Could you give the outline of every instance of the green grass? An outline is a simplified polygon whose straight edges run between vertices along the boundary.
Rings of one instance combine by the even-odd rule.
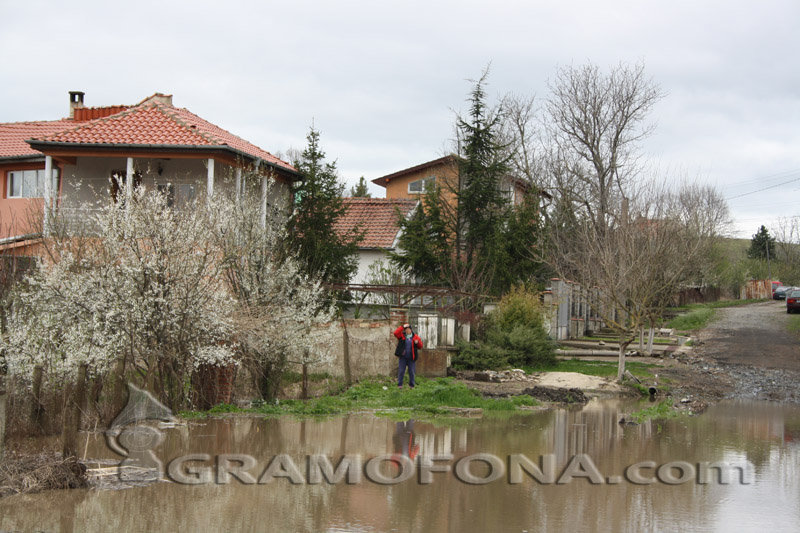
[[[768,301],[764,299],[746,299],[744,300],[721,300],[713,302],[691,304],[671,309],[676,310],[689,310],[705,308],[711,308],[713,309],[739,306]]]
[[[767,301],[759,299],[750,299],[746,300],[734,300],[720,301],[698,304],[691,304],[678,308],[673,308],[672,311],[688,311],[688,313],[677,316],[666,323],[665,327],[681,331],[688,331],[697,330],[705,328],[712,319],[715,313],[715,310],[721,308],[732,307]]]
[[[684,331],[703,329],[713,317],[715,313],[714,309],[709,307],[698,307],[683,315],[678,316],[668,321],[665,327],[677,330]]]
[[[616,342],[620,341],[618,337],[598,336],[593,337],[581,337],[577,340],[583,341],[587,341],[594,342],[598,341],[611,342]],[[672,339],[660,337],[654,337],[654,344],[668,345],[675,344],[675,341]],[[633,344],[638,344],[638,335],[637,337]],[[647,335],[647,332],[644,333]],[[647,339],[644,340],[647,342]]]
[[[788,324],[788,328],[790,332],[795,333],[800,333],[800,315],[796,314],[792,314],[794,315],[789,315],[788,320],[789,320]]]
[[[638,423],[640,423],[652,419],[657,420],[675,418],[682,415],[680,412],[673,409],[671,401],[665,400],[655,405],[645,408],[633,413],[629,416]]]
[[[567,360],[559,360],[555,366],[547,367],[524,367],[523,369],[527,372],[556,371],[561,372],[572,372],[601,377],[615,377],[617,374],[617,362],[596,361],[574,358]],[[636,362],[627,362],[626,367],[635,377],[649,379],[653,377],[652,368],[658,368],[658,365]]]
[[[514,411],[523,406],[539,405],[531,396],[523,395],[502,399],[483,398],[478,392],[467,387],[451,378],[417,379],[417,386],[413,389],[405,388],[399,391],[393,380],[386,378],[364,381],[357,384],[340,394],[305,400],[288,399],[247,409],[225,404],[219,405],[205,412],[181,412],[183,418],[195,418],[227,413],[256,414],[274,416],[284,415],[305,416],[326,416],[366,410],[388,410],[404,417],[409,414],[420,415],[446,415],[452,413],[446,408],[478,408],[488,411]]]

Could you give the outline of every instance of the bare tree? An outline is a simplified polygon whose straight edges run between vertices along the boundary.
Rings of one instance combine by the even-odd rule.
[[[551,264],[561,277],[575,281],[587,289],[597,288],[589,304],[605,324],[619,335],[619,357],[618,380],[622,380],[625,370],[625,352],[637,333],[646,325],[652,327],[677,290],[701,276],[712,244],[727,221],[727,206],[715,190],[688,184],[676,192],[669,191],[664,185],[641,184],[625,193],[629,198],[608,205],[609,226],[599,226],[586,214],[579,215],[570,227],[553,227],[551,233]]]
[[[555,160],[549,165],[552,175],[565,199],[585,210],[594,224],[601,228],[609,224],[608,216],[613,202],[618,200],[624,186],[637,175],[637,144],[652,131],[653,126],[646,122],[647,114],[664,94],[645,74],[643,64],[632,66],[620,64],[605,75],[596,65],[588,64],[577,67],[571,66],[560,69],[554,82],[550,84],[551,95],[545,105],[549,134],[553,144]]]

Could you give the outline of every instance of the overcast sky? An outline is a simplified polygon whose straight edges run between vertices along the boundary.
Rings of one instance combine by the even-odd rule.
[[[796,215],[800,185],[800,3],[796,0],[654,1],[638,0],[447,2],[388,1],[176,2],[0,1],[0,122],[55,119],[68,114],[68,90],[85,90],[87,106],[136,103],[156,91],[173,94],[175,103],[272,152],[303,147],[311,120],[321,132],[322,147],[337,162],[342,177],[350,186],[362,175],[370,179],[442,156],[451,137],[455,111],[463,110],[470,83],[491,62],[488,91],[493,100],[511,91],[547,98],[547,84],[559,66],[592,62],[604,68],[623,62],[645,62],[646,71],[667,95],[651,113],[657,128],[642,148],[658,167],[719,186],[730,201],[739,236],[750,237],[762,222],[772,226],[778,217]],[[383,190],[373,186],[373,195],[382,196]]]

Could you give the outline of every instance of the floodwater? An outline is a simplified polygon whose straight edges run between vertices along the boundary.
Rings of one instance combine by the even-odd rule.
[[[396,421],[364,414],[318,420],[278,419],[235,419],[192,422],[187,426],[163,430],[164,439],[153,453],[166,465],[187,454],[207,454],[211,459],[188,461],[176,470],[178,478],[202,483],[159,482],[121,490],[72,490],[0,499],[0,530],[52,531],[540,531],[800,531],[800,407],[760,402],[729,401],[712,406],[704,415],[636,425],[619,425],[620,417],[640,407],[620,400],[594,400],[583,408],[550,410],[499,417],[468,418],[438,422]],[[343,454],[376,461],[372,480],[308,483],[307,456],[324,454],[335,465]],[[273,462],[271,482],[245,484],[232,477],[226,485],[202,477],[229,454],[252,455],[251,481],[266,481],[265,470]],[[520,480],[510,478],[509,458],[523,456],[545,469],[554,460],[556,475],[535,480],[523,469]],[[92,435],[86,448],[89,458],[120,458],[107,448],[105,440]],[[701,480],[702,463],[730,464],[729,479],[719,478],[719,468]],[[474,454],[497,455],[506,471],[494,470]],[[414,469],[409,479],[388,486],[377,481],[406,473],[410,464]],[[458,478],[472,475],[476,482],[498,473],[503,476],[486,484],[469,484]],[[426,461],[451,471],[422,473]],[[629,474],[638,484],[624,478],[628,466],[653,461]],[[459,476],[455,471],[459,459],[470,466]]]

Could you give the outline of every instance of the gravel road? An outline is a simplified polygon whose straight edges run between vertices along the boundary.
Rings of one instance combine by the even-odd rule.
[[[795,402],[800,402],[800,336],[790,331],[789,326],[792,315],[787,315],[784,302],[765,302],[750,305],[717,309],[715,318],[708,328],[699,333],[699,345],[695,351],[695,357],[684,361],[712,376],[719,376],[721,381],[727,381],[730,387],[724,396]]]

